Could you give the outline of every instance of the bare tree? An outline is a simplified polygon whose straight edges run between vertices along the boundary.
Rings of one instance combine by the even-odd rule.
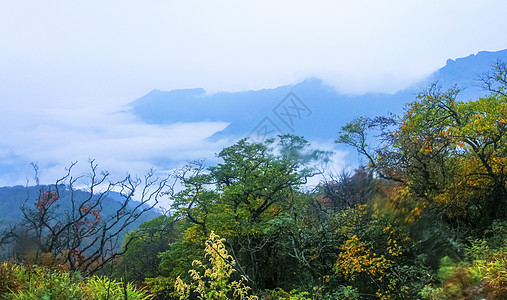
[[[499,59],[495,64],[490,72],[483,74],[479,74],[477,79],[483,89],[494,94],[505,96],[507,96],[507,89],[506,91],[507,83],[507,64]]]
[[[38,167],[34,166],[39,193],[35,203],[31,203],[28,197],[21,209],[24,218],[17,227],[10,233],[19,246],[31,244],[30,253],[35,263],[39,263],[43,257],[49,255],[55,260],[72,271],[77,270],[88,273],[93,273],[101,269],[104,265],[125,253],[131,240],[122,240],[128,230],[133,230],[132,226],[143,215],[155,207],[167,184],[167,179],[160,180],[156,178],[153,170],[149,171],[142,179],[128,175],[119,181],[110,181],[110,173],[103,171],[98,171],[98,165],[91,159],[90,164],[91,173],[87,176],[73,176],[72,170],[76,163],[72,163],[64,176],[56,180],[55,184],[47,186],[40,186],[38,178]],[[113,192],[117,192],[121,197],[121,201],[110,201],[105,199],[111,196]],[[86,193],[77,187],[85,179],[89,179],[85,189]],[[108,205],[108,213],[102,210]],[[136,201],[133,200],[136,192]]]

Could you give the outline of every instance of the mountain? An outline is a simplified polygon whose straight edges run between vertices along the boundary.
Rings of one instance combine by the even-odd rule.
[[[477,77],[489,72],[494,64],[500,61],[507,62],[507,49],[494,52],[482,51],[475,55],[473,54],[463,58],[459,58],[455,60],[448,59],[445,66],[434,73],[422,82],[425,83],[436,82],[444,88],[449,88],[455,86],[455,85],[462,90],[461,97],[467,99],[477,98],[485,94]]]
[[[478,75],[487,73],[498,60],[507,60],[507,50],[493,52],[483,52],[454,60],[449,59],[444,67],[422,81],[394,94],[371,93],[360,95],[343,94],[316,78],[312,78],[296,84],[283,86],[277,88],[243,92],[223,92],[209,95],[202,89],[193,89],[166,91],[155,90],[129,104],[132,112],[145,122],[153,124],[170,124],[180,122],[220,121],[230,123],[225,129],[215,134],[212,139],[228,137],[240,138],[248,136],[257,142],[263,138],[263,133],[275,134],[290,133],[302,136],[312,141],[330,141],[336,139],[339,128],[355,117],[381,115],[388,112],[401,113],[405,103],[410,102],[431,83],[436,83],[445,88],[457,86],[463,90],[460,99],[476,98],[487,94],[479,88],[477,80]]]

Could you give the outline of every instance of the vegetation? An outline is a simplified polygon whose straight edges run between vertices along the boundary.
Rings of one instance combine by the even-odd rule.
[[[69,273],[37,266],[28,268],[17,264],[4,263],[0,265],[0,292],[3,299],[73,299],[77,300],[84,299],[124,299],[143,300],[152,299],[152,296],[142,289],[135,288],[132,284],[124,283],[103,277],[99,277],[95,276],[85,279],[78,273]]]
[[[499,63],[491,73],[483,77],[485,86],[491,93],[488,97],[467,101],[457,101],[458,90],[441,91],[435,84],[406,106],[403,116],[392,115],[355,119],[341,129],[336,141],[352,146],[368,162],[351,174],[322,174],[324,179],[312,192],[303,189],[308,178],[319,173],[315,168],[327,160],[328,153],[313,149],[303,138],[287,135],[258,144],[243,139],[218,153],[219,164],[206,167],[202,161],[192,162],[174,173],[172,178],[182,186],[156,185],[154,197],[161,193],[172,200],[172,207],[166,214],[145,223],[127,235],[121,251],[108,255],[102,250],[93,262],[83,263],[87,257],[96,257],[81,250],[97,241],[108,242],[107,233],[118,232],[111,217],[105,223],[92,197],[63,221],[57,218],[51,208],[57,202],[59,185],[42,192],[33,207],[23,207],[25,225],[17,227],[37,241],[36,260],[28,261],[18,254],[12,257],[16,262],[2,264],[0,270],[0,295],[7,299],[181,299],[507,299],[507,127],[506,66]],[[19,230],[5,231],[1,242],[16,241],[20,234]],[[75,259],[75,249],[80,249],[83,258]],[[138,216],[131,209],[124,218]],[[54,234],[66,226],[63,234]]]

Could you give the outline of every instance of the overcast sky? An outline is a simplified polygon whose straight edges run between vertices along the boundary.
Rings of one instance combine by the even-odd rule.
[[[202,140],[227,124],[182,124],[166,127],[155,127],[140,123],[127,114],[112,114],[122,105],[142,96],[153,89],[168,90],[179,88],[203,87],[209,92],[268,88],[300,81],[308,77],[319,77],[342,92],[357,93],[369,91],[394,92],[420,79],[443,66],[448,58],[464,57],[482,50],[496,51],[507,48],[507,41],[505,37],[507,1],[282,1],[126,1],[50,1],[0,0],[0,99],[4,115],[0,120],[3,132],[0,144],[0,162],[19,158],[28,161],[37,161],[56,166],[81,157],[99,157],[121,170],[145,168],[149,164],[148,159],[182,147],[188,150],[188,157],[221,148],[222,144],[209,145]],[[130,150],[125,147],[134,143],[145,146]],[[0,176],[0,184],[8,182]],[[191,140],[189,133],[196,133]]]

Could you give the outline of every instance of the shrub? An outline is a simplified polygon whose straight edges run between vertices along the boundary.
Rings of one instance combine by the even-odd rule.
[[[79,276],[70,276],[70,274],[39,267],[35,267],[31,269],[27,269],[21,266],[17,267],[18,271],[17,275],[21,283],[21,287],[17,291],[13,291],[7,295],[10,299],[25,300],[31,299],[58,300],[78,300],[83,298],[84,293],[80,288],[80,280]]]
[[[17,291],[21,288],[22,284],[21,280],[19,276],[20,267],[15,265],[5,262],[0,265],[0,296],[13,292]]]

